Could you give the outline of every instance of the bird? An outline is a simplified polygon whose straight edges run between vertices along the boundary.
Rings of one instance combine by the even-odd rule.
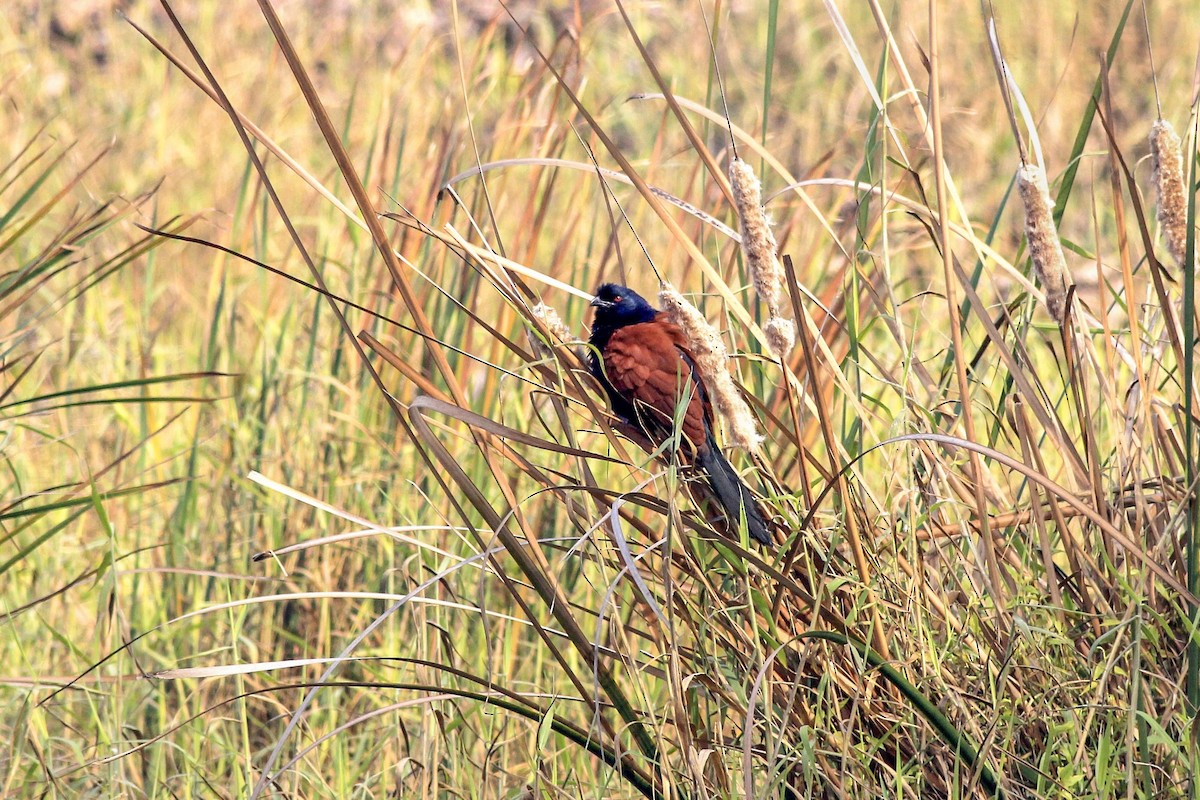
[[[613,412],[624,422],[643,431],[656,447],[675,437],[675,419],[680,421],[679,453],[682,462],[704,474],[715,498],[735,527],[744,516],[749,537],[764,545],[773,544],[766,520],[751,493],[721,451],[714,434],[714,417],[709,396],[683,331],[635,291],[613,282],[598,287],[591,305],[595,310],[589,341],[589,369],[606,391]]]

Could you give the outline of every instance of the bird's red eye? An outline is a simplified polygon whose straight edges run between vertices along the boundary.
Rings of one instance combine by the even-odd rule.
[[[615,297],[614,295],[612,302],[617,303],[621,302],[622,301],[622,297],[618,295],[616,295]]]

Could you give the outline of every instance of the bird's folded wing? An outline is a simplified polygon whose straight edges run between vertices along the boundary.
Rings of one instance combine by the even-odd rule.
[[[682,422],[682,433],[697,447],[704,447],[708,437],[708,425],[703,388],[693,376],[693,364],[680,347],[675,327],[655,321],[621,328],[613,334],[604,351],[604,359],[608,380],[621,396],[652,410],[654,419],[645,421],[669,433],[680,401],[688,403]]]

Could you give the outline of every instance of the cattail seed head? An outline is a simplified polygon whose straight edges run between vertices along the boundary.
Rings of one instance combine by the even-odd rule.
[[[576,338],[554,308],[544,303],[539,303],[531,309],[532,314],[542,322],[553,336],[564,342],[574,341]],[[528,336],[529,341],[536,354],[543,359],[553,357],[553,351],[536,335],[530,330]]]
[[[1182,269],[1186,265],[1187,217],[1187,204],[1184,182],[1180,139],[1170,123],[1160,119],[1154,123],[1149,138],[1153,160],[1153,180],[1156,189],[1158,206],[1157,217],[1170,254]]]
[[[764,327],[767,343],[772,353],[778,358],[785,358],[794,347],[796,335],[795,325],[792,320],[779,317],[772,317]]]
[[[571,341],[576,338],[554,308],[544,303],[539,303],[531,309],[533,314],[544,323],[550,332],[563,341]]]
[[[731,185],[740,220],[740,228],[743,249],[752,281],[759,295],[767,305],[773,317],[778,315],[780,293],[783,281],[783,271],[777,257],[777,244],[761,202],[761,185],[752,168],[745,161],[735,158],[730,165],[730,175]]]
[[[749,164],[736,157],[730,164],[730,181],[739,216],[742,245],[750,275],[758,295],[767,305],[770,318],[765,328],[768,347],[777,358],[784,358],[794,346],[795,332],[793,323],[781,315],[781,300],[784,272],[777,255],[778,246],[762,205],[760,182]]]
[[[659,302],[669,321],[681,328],[713,404],[724,425],[729,445],[755,451],[762,444],[763,436],[759,433],[756,419],[737,389],[728,371],[728,352],[718,331],[710,325],[701,312],[681,295],[669,282],[663,282],[660,288]]]
[[[1061,324],[1065,320],[1067,291],[1067,270],[1065,258],[1051,212],[1053,204],[1043,170],[1035,165],[1029,164],[1021,167],[1018,173],[1018,186],[1025,210],[1025,230],[1035,271],[1045,294],[1047,308],[1052,317]]]

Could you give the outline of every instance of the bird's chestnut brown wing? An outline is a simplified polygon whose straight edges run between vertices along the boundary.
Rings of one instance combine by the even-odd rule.
[[[691,378],[696,385],[695,394],[699,397],[703,419],[706,426],[705,431],[712,431],[714,427],[714,416],[710,396],[694,356],[688,346],[687,337],[677,325],[668,321],[660,311],[655,322],[670,336],[683,361],[689,366]]]
[[[647,409],[645,422],[662,433],[670,432],[680,398],[688,397],[688,405],[683,417],[682,433],[696,447],[703,448],[707,440],[708,424],[703,388],[693,377],[693,363],[678,343],[681,338],[675,326],[658,322],[650,322],[623,327],[614,333],[604,351],[604,364],[609,382],[622,396]]]
[[[697,388],[696,393],[699,398],[704,421],[709,431],[714,429],[714,414],[707,388],[696,362],[695,357],[685,344],[676,344],[681,358],[691,370],[691,377]]]

